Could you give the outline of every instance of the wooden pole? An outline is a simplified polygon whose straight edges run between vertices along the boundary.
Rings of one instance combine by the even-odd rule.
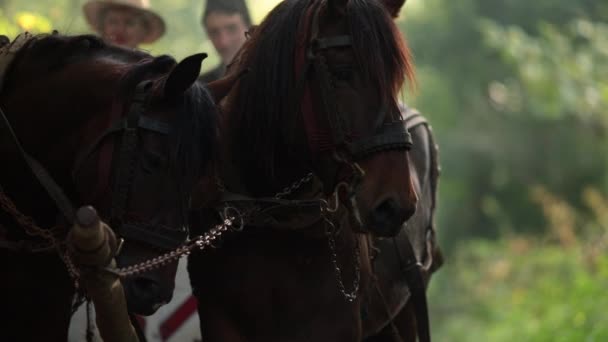
[[[118,276],[105,270],[106,266],[115,267],[115,261],[113,257],[117,248],[116,238],[112,230],[100,220],[95,210],[91,206],[79,208],[76,217],[76,221],[68,236],[68,244],[74,263],[79,267],[81,275],[81,282],[95,306],[97,327],[103,340],[109,342],[140,342],[132,325],[131,325],[127,309],[126,299],[123,287]]]

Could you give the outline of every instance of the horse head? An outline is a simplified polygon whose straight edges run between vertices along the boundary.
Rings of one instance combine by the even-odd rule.
[[[210,96],[196,81],[204,54],[193,55],[178,63],[169,56],[153,57],[145,53],[111,46],[92,36],[67,36],[53,34],[32,37],[16,51],[5,75],[0,103],[23,149],[45,169],[74,205],[93,205],[125,242],[116,257],[119,267],[129,266],[151,259],[176,248],[185,242],[188,233],[186,216],[191,188],[212,159],[216,136],[214,106]],[[130,311],[148,315],[172,298],[177,261],[153,269],[138,267],[124,271],[130,274],[124,281]],[[0,180],[19,208],[42,224],[53,226],[58,224],[56,209],[51,201],[39,201],[35,195],[41,193],[41,188],[24,175],[17,166],[2,169]],[[74,217],[64,217],[60,221],[67,225]]]

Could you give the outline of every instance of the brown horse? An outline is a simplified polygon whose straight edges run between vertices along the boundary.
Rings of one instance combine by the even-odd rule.
[[[10,44],[4,36],[0,57],[1,82],[0,105],[2,114],[0,124],[0,260],[1,280],[0,341],[66,341],[75,289],[69,270],[72,266],[62,242],[74,218],[74,207],[92,204],[125,242],[117,258],[118,266],[128,266],[156,256],[183,243],[187,236],[186,216],[190,189],[212,159],[217,135],[215,107],[208,93],[195,82],[204,54],[194,55],[179,63],[169,56],[152,57],[146,53],[109,46],[93,35],[67,36],[52,34],[35,36],[23,35]],[[150,314],[172,298],[177,263],[151,271],[124,280],[130,312]]]
[[[219,208],[226,208],[223,219],[244,220],[243,231],[221,240],[214,251],[191,254],[188,267],[194,294],[198,297],[202,333],[204,341],[358,341],[381,330],[387,324],[371,326],[367,332],[361,315],[365,305],[363,298],[372,287],[373,271],[369,256],[374,251],[371,236],[394,237],[414,211],[417,200],[407,151],[412,142],[401,117],[396,98],[404,80],[413,77],[408,51],[391,15],[397,13],[403,2],[364,0],[293,0],[280,3],[253,32],[224,79],[208,86],[218,99],[226,94],[221,103],[221,167],[217,181],[202,183],[198,192],[206,191],[210,182],[219,185]],[[202,215],[192,228],[208,226],[209,216]],[[395,315],[382,312],[385,324]],[[216,205],[212,203],[196,203],[202,207]]]

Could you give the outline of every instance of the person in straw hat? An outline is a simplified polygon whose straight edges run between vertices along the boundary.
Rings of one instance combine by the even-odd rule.
[[[93,30],[97,32],[103,39],[110,43],[129,48],[137,48],[141,43],[149,44],[160,38],[165,33],[165,24],[162,18],[157,14],[149,9],[150,5],[148,0],[90,0],[84,4],[83,9],[86,20]]]

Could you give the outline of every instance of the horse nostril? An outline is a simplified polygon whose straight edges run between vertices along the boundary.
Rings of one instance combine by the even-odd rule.
[[[381,236],[393,236],[397,234],[401,228],[402,224],[413,215],[415,209],[405,208],[401,207],[397,201],[393,198],[387,198],[378,205],[371,213],[371,221],[375,228],[375,232]]]
[[[397,201],[392,198],[388,198],[382,202],[376,208],[374,214],[382,221],[391,222],[395,222],[399,221],[402,222],[406,220],[404,211],[397,202]]]

